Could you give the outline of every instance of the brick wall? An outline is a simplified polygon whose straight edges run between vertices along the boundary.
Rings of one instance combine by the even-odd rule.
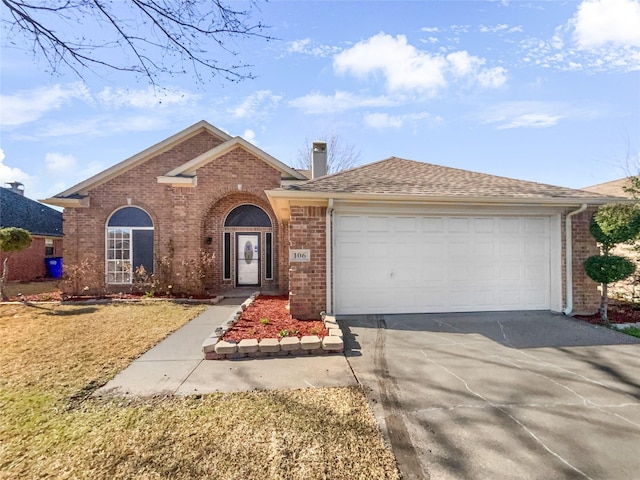
[[[320,312],[326,310],[326,207],[302,206],[296,206],[292,205],[289,228],[289,246],[293,249],[310,249],[311,258],[309,262],[290,262],[289,273],[290,305],[291,316],[301,319],[315,319],[320,318]]]
[[[24,250],[10,253],[11,254],[0,253],[0,275],[2,270],[2,266],[5,258],[9,258],[7,263],[9,270],[8,281],[30,281],[40,279],[46,277],[47,273],[45,263],[45,237],[36,236],[32,236],[32,241],[30,247]],[[54,240],[54,256],[62,256],[62,249],[63,241],[59,237]]]
[[[207,287],[214,291],[231,286],[229,282],[223,282],[222,228],[224,217],[232,208],[243,203],[252,203],[264,209],[273,221],[274,267],[279,258],[280,227],[263,191],[280,187],[281,173],[263,161],[239,147],[199,168],[197,172],[198,183],[196,187],[173,187],[156,183],[158,177],[220,144],[220,140],[207,132],[202,132],[87,192],[90,198],[90,208],[64,209],[65,256],[66,266],[87,259],[94,261],[99,273],[97,277],[104,274],[105,238],[105,227],[109,217],[116,209],[129,205],[140,207],[149,213],[154,223],[154,256],[156,260],[169,254],[169,244],[173,244],[175,266],[184,261],[198,260],[200,249],[216,254],[213,283]],[[280,289],[278,271],[274,268],[274,280],[264,280],[264,286]],[[206,237],[212,237],[212,244],[206,244]],[[181,287],[178,281],[176,291]]]
[[[600,299],[600,294],[598,290],[598,284],[589,278],[586,274],[583,264],[588,257],[599,254],[598,246],[589,231],[589,224],[597,208],[594,207],[572,217],[572,248],[573,260],[572,264],[573,286],[573,314],[590,314],[598,310]],[[566,215],[572,210],[568,210],[562,213],[562,270],[563,304],[566,308],[566,267],[566,242],[565,229]]]

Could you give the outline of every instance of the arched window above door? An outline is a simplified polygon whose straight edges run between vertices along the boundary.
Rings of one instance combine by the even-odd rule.
[[[264,210],[254,205],[245,204],[234,208],[226,217],[224,227],[271,227],[272,225],[270,218]]]

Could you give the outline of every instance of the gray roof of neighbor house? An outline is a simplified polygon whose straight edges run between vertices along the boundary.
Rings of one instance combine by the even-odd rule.
[[[360,194],[416,195],[434,197],[471,197],[530,198],[549,198],[592,199],[606,196],[591,192],[497,176],[399,158],[393,157],[334,174],[320,177],[299,184],[283,187],[281,190],[306,192]]]
[[[0,228],[11,227],[17,227],[25,229],[34,235],[53,236],[57,236],[61,237],[63,234],[63,224],[62,213],[47,206],[23,196],[6,188],[0,188]]]

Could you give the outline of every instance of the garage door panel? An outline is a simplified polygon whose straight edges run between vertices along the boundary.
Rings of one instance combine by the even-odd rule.
[[[534,309],[550,309],[550,217],[435,216],[351,215],[336,214],[334,226],[335,237],[334,292],[336,313],[394,313]]]
[[[470,230],[469,224],[470,222],[470,218],[457,218],[453,217],[448,219],[448,232],[455,234],[467,234]]]
[[[507,234],[511,233],[515,234],[519,233],[521,224],[519,219],[515,218],[499,218],[498,221],[499,226],[498,233],[503,234]]]
[[[424,233],[440,233],[444,232],[445,219],[440,217],[425,217],[421,219],[422,231]]]

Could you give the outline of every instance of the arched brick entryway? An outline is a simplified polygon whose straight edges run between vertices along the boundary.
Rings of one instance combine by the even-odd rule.
[[[213,280],[215,289],[221,291],[241,286],[253,286],[265,289],[279,290],[280,229],[277,220],[268,202],[252,194],[238,192],[229,194],[215,202],[204,217],[203,230],[205,242],[204,249],[208,252],[215,254]],[[243,272],[238,267],[238,261],[245,261],[245,249],[249,243],[253,250],[254,262],[257,256],[257,274]]]

